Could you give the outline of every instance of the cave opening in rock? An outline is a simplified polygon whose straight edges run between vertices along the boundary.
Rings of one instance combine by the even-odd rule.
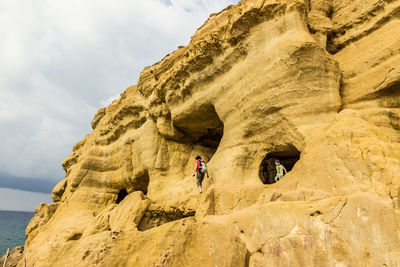
[[[135,183],[135,187],[134,185],[135,190],[139,190],[143,192],[144,195],[147,195],[149,182],[150,180],[149,176],[148,171],[145,171],[142,175],[134,179]]]
[[[196,143],[205,147],[211,148],[216,151],[219,145],[223,135],[223,127],[218,127],[216,128],[208,128],[206,129],[206,133],[199,138],[196,142]]]
[[[116,201],[116,205],[117,204],[121,203],[124,198],[128,195],[128,193],[126,189],[123,189],[119,191],[118,196]]]
[[[260,165],[259,174],[261,181],[265,184],[270,184],[275,183],[274,176],[275,178],[276,173],[275,160],[279,160],[284,167],[285,167],[288,172],[290,172],[296,163],[300,158],[300,153],[295,147],[291,145],[286,149],[275,151],[270,152],[265,156]]]
[[[173,209],[172,211],[156,210],[147,210],[144,216],[138,226],[138,230],[141,231],[146,231],[153,228],[158,227],[164,224],[178,220],[190,217],[194,217],[196,212],[193,210],[186,211],[182,211],[178,209]]]
[[[207,148],[211,149],[211,154],[208,159],[210,159],[217,149],[223,136],[223,132],[224,126],[213,105],[209,103],[204,104],[200,105],[195,109],[191,110],[176,115],[173,119],[175,127],[185,134],[188,142],[195,145],[200,145]]]
[[[79,240],[82,236],[84,234],[80,233],[76,233],[72,234],[69,238],[68,236],[67,241],[75,240]]]

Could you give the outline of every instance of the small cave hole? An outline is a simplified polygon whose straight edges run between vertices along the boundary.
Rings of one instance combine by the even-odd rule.
[[[167,212],[166,212],[162,210],[148,210],[145,214],[138,226],[138,230],[141,231],[146,231],[153,228],[160,226],[164,224],[182,219],[190,217],[194,217],[196,212],[193,210],[188,211],[184,212],[180,210],[175,210]],[[184,222],[182,222],[182,225],[184,225]]]
[[[76,233],[72,234],[69,238],[68,236],[67,241],[74,241],[79,240],[82,236],[84,234],[80,233]]]
[[[323,214],[318,210],[316,211],[315,211],[311,213],[310,212],[310,216],[317,216]]]
[[[194,143],[197,145],[200,145],[208,149],[209,149],[210,154],[208,157],[209,161],[217,150],[220,144],[223,134],[224,126],[222,121],[221,121],[214,108],[205,116],[208,120],[203,127],[205,127],[197,132],[202,134]]]
[[[122,202],[124,198],[128,195],[128,193],[126,189],[123,189],[119,191],[118,196],[116,202],[116,204],[118,204]]]
[[[259,174],[261,181],[265,184],[270,184],[275,183],[275,177],[276,173],[275,160],[279,160],[281,164],[285,167],[288,172],[290,172],[296,163],[300,158],[300,153],[294,146],[290,146],[290,147],[284,150],[280,151],[273,151],[267,154],[262,161],[260,165]]]
[[[182,133],[184,134],[183,142],[187,142],[193,145],[199,145],[207,149],[209,155],[208,157],[210,160],[218,148],[223,135],[224,126],[213,105],[209,104],[199,104],[196,108],[187,112],[178,115],[173,118],[174,127]]]
[[[150,178],[148,173],[147,171],[143,173],[144,174],[134,179],[134,183],[133,187],[135,191],[140,190],[138,191],[142,191],[144,195],[147,195],[149,183],[150,182]]]
[[[223,135],[223,127],[219,127],[215,128],[207,128],[207,133],[202,136],[197,140],[196,144],[202,145],[202,146],[214,149],[215,150],[217,150],[218,147]]]

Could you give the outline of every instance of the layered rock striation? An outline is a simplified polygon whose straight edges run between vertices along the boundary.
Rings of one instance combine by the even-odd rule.
[[[67,176],[53,189],[53,204],[41,204],[26,231],[27,239],[25,248],[15,264],[31,266],[357,266],[400,266],[400,2],[393,0],[245,0],[212,16],[195,32],[189,44],[168,55],[161,61],[143,70],[137,85],[130,87],[111,105],[98,111],[92,123],[93,131],[74,146],[73,153],[62,163]],[[259,166],[274,158],[284,159],[293,168],[279,183],[266,184],[269,169]],[[193,175],[195,155],[201,155],[208,163],[210,178],[204,181],[205,192],[199,196]]]

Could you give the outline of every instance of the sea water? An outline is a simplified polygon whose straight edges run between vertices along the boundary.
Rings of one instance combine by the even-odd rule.
[[[24,245],[25,241],[25,230],[30,220],[34,216],[34,212],[7,211],[0,211],[0,257],[5,254],[8,248],[12,249],[13,247]]]

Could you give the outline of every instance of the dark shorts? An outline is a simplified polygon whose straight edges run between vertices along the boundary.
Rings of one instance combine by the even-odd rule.
[[[200,186],[201,186],[204,178],[205,174],[203,174],[199,172],[197,172],[197,185]]]
[[[280,181],[282,179],[283,175],[276,175],[275,178],[276,181]]]

